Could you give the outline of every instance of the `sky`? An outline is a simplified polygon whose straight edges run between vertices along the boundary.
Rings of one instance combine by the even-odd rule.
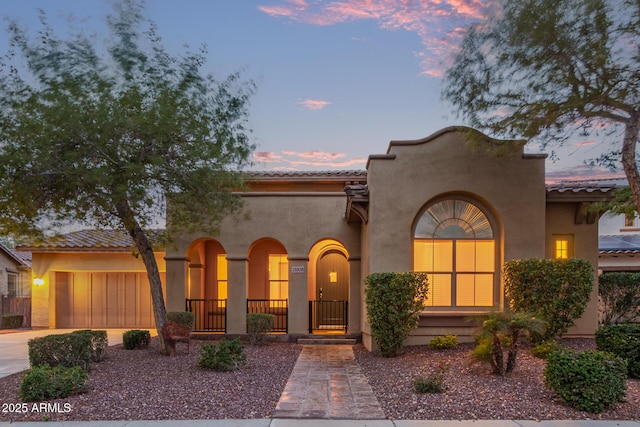
[[[451,105],[441,99],[442,75],[451,61],[465,28],[497,12],[493,0],[146,0],[145,15],[155,23],[168,51],[175,54],[205,45],[208,53],[205,69],[220,79],[239,70],[243,79],[255,81],[258,91],[252,96],[248,120],[252,141],[256,146],[253,169],[286,171],[364,169],[369,155],[385,153],[391,140],[406,140],[423,138],[449,126],[466,124]],[[113,10],[109,0],[0,0],[0,17],[13,19],[34,32],[39,28],[38,9],[44,10],[54,30],[64,32],[70,15],[74,17],[76,26],[103,36],[107,34],[103,18]],[[602,144],[578,139],[558,150],[557,160],[547,160],[547,181],[609,177],[611,172],[586,166],[584,161],[599,156]],[[5,54],[8,45],[7,20],[3,19],[0,34],[0,54]],[[540,153],[539,147],[527,145],[525,152]]]

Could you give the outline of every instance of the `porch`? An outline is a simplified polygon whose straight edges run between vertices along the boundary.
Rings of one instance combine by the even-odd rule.
[[[310,300],[308,304],[308,321],[307,330],[309,334],[347,334],[349,325],[349,305],[347,300]],[[186,299],[185,310],[194,313],[195,319],[194,332],[206,332],[223,334],[228,332],[227,299]],[[274,326],[271,332],[277,334],[287,334],[289,330],[289,301],[285,299],[246,299],[246,314],[255,313],[265,313],[274,315]]]

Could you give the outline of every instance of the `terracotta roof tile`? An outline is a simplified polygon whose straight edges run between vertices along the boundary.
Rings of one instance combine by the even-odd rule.
[[[133,242],[128,233],[123,230],[115,230],[84,230],[72,232],[41,241],[18,247],[19,250],[25,250],[33,252],[64,251],[95,251],[99,252],[104,251],[108,252],[115,251],[129,251],[134,247]]]

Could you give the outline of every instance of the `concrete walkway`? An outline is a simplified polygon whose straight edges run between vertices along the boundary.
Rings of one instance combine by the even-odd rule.
[[[377,399],[355,360],[352,346],[344,345],[305,345],[299,357],[273,414],[273,418],[356,419],[386,419]]]

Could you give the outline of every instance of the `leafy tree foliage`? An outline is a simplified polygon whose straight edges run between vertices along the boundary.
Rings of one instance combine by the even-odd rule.
[[[504,266],[505,291],[510,303],[510,307],[513,311],[535,313],[548,323],[543,335],[532,331],[532,340],[537,343],[556,339],[564,335],[574,323],[585,311],[593,286],[594,278],[593,269],[589,261],[578,259],[555,260],[547,259],[510,260]]]
[[[366,279],[365,300],[367,308],[367,316],[371,326],[372,334],[384,357],[393,357],[399,355],[404,342],[412,330],[418,326],[419,318],[418,313],[424,309],[424,303],[427,299],[428,283],[426,273],[408,273],[378,273],[370,274]]]
[[[0,64],[0,231],[19,236],[40,236],[57,227],[72,223],[99,228],[122,228],[129,233],[146,267],[150,281],[156,326],[160,331],[167,318],[158,269],[147,230],[159,217],[170,216],[172,226],[183,229],[196,224],[213,233],[220,218],[240,207],[240,200],[230,191],[241,186],[240,170],[248,163],[252,148],[246,127],[247,102],[254,89],[253,82],[242,82],[237,72],[220,81],[203,72],[206,51],[187,52],[175,57],[166,51],[154,25],[143,18],[143,5],[133,0],[114,2],[115,13],[107,18],[109,34],[104,45],[79,30],[64,39],[58,38],[41,12],[41,27],[36,37],[13,21],[9,23],[10,49]],[[172,203],[164,203],[168,194]]]
[[[636,149],[640,127],[640,3],[635,0],[505,0],[503,12],[487,22],[471,28],[465,36],[453,65],[446,73],[443,97],[451,101],[473,126],[497,135],[512,138],[536,139],[544,146],[549,142],[563,142],[578,133],[582,138],[597,133],[615,143],[609,152],[594,160],[611,167],[621,160],[631,188],[631,194],[636,210],[640,207],[640,176],[636,161]]]

